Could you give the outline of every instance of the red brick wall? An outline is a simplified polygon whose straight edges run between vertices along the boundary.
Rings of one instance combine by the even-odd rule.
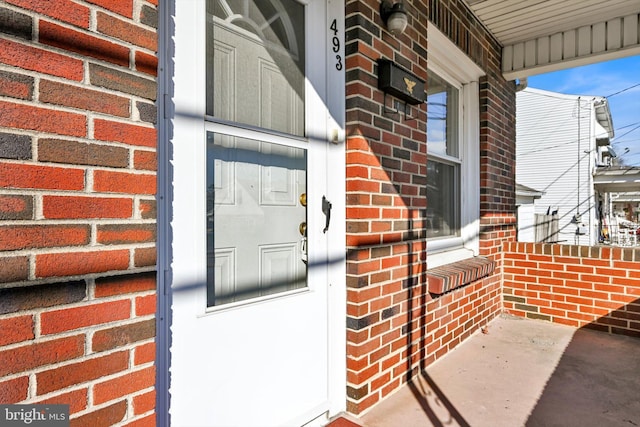
[[[69,404],[72,417],[71,426],[110,425],[124,421],[137,425],[155,425],[155,332],[156,288],[155,272],[89,280],[81,280],[40,286],[0,289],[0,403],[46,403]]]
[[[521,243],[506,243],[504,247],[504,307],[507,312],[523,317],[545,320],[577,327],[587,327],[613,333],[636,336],[640,336],[640,249]]]
[[[156,122],[156,9],[153,3],[131,0],[77,3],[66,0],[47,2],[9,0],[0,7],[0,106],[0,263],[11,266],[0,274],[0,283],[46,281],[52,278],[126,270],[147,269],[155,265],[155,230],[154,219]]]
[[[0,3],[0,332],[0,403],[70,403],[73,416],[72,425],[155,424],[155,286],[156,98],[157,0],[125,0],[53,1],[10,0]]]
[[[398,39],[385,31],[378,12],[379,2],[347,1],[346,11],[347,145],[347,246],[349,251],[347,265],[347,381],[348,411],[359,414],[403,382],[407,371],[412,371],[414,364],[406,361],[421,353],[417,343],[406,338],[415,321],[420,322],[421,304],[424,300],[426,249],[423,211],[426,206],[426,109],[424,105],[413,107],[410,114],[415,119],[406,119],[398,114],[385,114],[384,94],[377,89],[377,58],[391,59],[426,80],[426,25],[425,4],[405,2],[410,15],[410,27]]]
[[[356,414],[366,410],[395,390],[433,362],[446,354],[501,312],[501,292],[499,276],[494,275],[433,299],[426,289],[426,284],[422,283],[411,288],[412,298],[407,290],[383,295],[385,287],[371,288],[379,293],[374,297],[364,297],[360,307],[370,315],[355,320],[348,318],[347,375],[348,410]],[[380,309],[388,300],[397,301],[396,306]],[[349,301],[349,307],[355,306],[355,301]]]
[[[347,317],[347,378],[348,411],[361,413],[401,385],[421,368],[443,355],[500,311],[500,280],[497,274],[440,297],[433,297],[428,293],[426,281],[427,256],[425,239],[426,177],[427,142],[426,137],[426,105],[412,107],[409,115],[388,113],[391,102],[377,87],[377,58],[391,59],[425,80],[427,73],[427,18],[433,22],[488,73],[480,83],[481,125],[481,212],[482,220],[481,253],[498,261],[501,241],[515,239],[515,186],[514,182],[515,136],[515,96],[513,83],[504,82],[500,72],[500,46],[479,26],[467,20],[472,16],[461,3],[426,0],[404,1],[409,17],[409,26],[402,36],[394,37],[385,31],[379,13],[379,1],[346,1],[347,161]]]

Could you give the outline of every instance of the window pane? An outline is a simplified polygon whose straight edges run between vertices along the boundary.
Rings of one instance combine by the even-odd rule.
[[[306,150],[277,144],[219,134],[209,133],[207,140],[207,297],[209,306],[224,304],[306,287],[307,269],[306,229],[306,200],[301,196],[306,195]]]
[[[260,127],[300,136],[304,135],[305,72],[305,47],[304,6],[294,0],[208,0],[207,5],[207,114],[222,119]]]
[[[460,226],[459,221],[460,214],[459,205],[459,166],[429,160],[427,163],[427,238],[459,236],[459,230]]]
[[[428,151],[435,154],[446,155],[454,157],[458,157],[458,109],[459,93],[458,89],[454,87],[433,73],[430,73],[427,80],[427,113]]]

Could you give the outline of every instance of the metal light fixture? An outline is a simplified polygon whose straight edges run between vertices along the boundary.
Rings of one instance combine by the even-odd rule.
[[[390,33],[397,36],[403,33],[407,26],[408,22],[407,13],[402,2],[393,3],[389,0],[383,0],[380,6],[380,11],[381,17],[387,28]]]

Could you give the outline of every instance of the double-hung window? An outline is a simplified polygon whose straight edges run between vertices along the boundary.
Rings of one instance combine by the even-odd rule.
[[[428,202],[427,213],[427,238],[445,238],[460,236],[460,176],[461,162],[459,146],[460,141],[459,132],[461,111],[460,98],[460,88],[453,85],[440,77],[435,72],[430,72],[427,82],[427,100],[428,110],[427,123],[428,151],[427,172],[428,176],[427,197]]]
[[[430,268],[478,255],[480,189],[479,140],[479,79],[485,73],[434,26],[430,24],[428,29],[429,45],[427,91],[427,207],[426,216],[428,263]]]

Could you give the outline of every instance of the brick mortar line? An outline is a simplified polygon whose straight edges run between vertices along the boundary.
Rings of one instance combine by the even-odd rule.
[[[29,380],[27,392],[27,399],[32,399],[35,397],[37,389],[37,383],[36,374],[31,372],[28,376]]]
[[[135,170],[135,158],[136,150],[129,150],[128,157],[128,168],[125,169]]]
[[[95,296],[95,287],[91,290],[93,290],[92,295],[87,297],[88,299],[82,301],[89,302],[93,302],[97,301],[102,302],[110,302],[123,300],[128,299],[133,303],[131,307],[134,307],[136,298],[156,295],[157,293],[156,289],[146,290],[121,294],[116,294],[108,296]],[[150,314],[141,316],[137,316],[134,314],[131,315],[134,316],[130,318],[128,323],[135,323],[131,320],[138,319],[142,319],[147,320],[155,317],[155,314]],[[97,284],[96,287],[102,286],[101,284]],[[121,321],[126,323],[126,320]],[[86,305],[92,305],[91,303]],[[83,305],[79,305],[80,308]]]
[[[36,286],[40,286],[50,284],[56,284],[65,281],[70,282],[75,281],[95,279],[99,279],[107,277],[115,277],[134,274],[153,272],[157,272],[156,266],[147,266],[143,267],[128,268],[123,270],[115,270],[99,273],[90,273],[83,275],[61,276],[56,276],[44,278],[36,278],[30,274],[30,279],[11,282],[0,283],[0,289],[11,288],[24,288]],[[29,261],[31,266],[33,265],[31,272],[35,271],[35,259],[30,259],[35,257],[31,256]]]
[[[129,266],[135,266],[135,257],[136,253],[135,249],[129,251]],[[135,308],[135,301],[133,301],[131,308],[132,315],[136,315],[134,314]],[[154,246],[155,248],[155,243]]]
[[[5,33],[0,34],[0,38],[12,41],[18,44],[45,51],[73,59],[82,62],[84,66],[90,63],[106,66],[110,68],[117,67],[116,69],[141,77],[145,77],[156,83],[157,78],[146,73],[134,69],[135,63],[132,64],[128,55],[127,60],[128,64],[126,67],[98,58],[67,50],[40,42],[39,37],[39,29],[36,29],[36,24],[34,21],[34,34],[38,39],[27,40]],[[127,45],[121,44],[125,42],[116,43],[117,39],[105,39],[102,37],[95,37],[105,41],[119,45],[128,49],[132,45],[146,53],[150,51],[142,47],[131,44]],[[21,74],[32,73],[44,76],[48,76],[48,74],[35,72],[30,70],[26,70],[22,73],[23,69],[16,66],[10,66],[14,69],[21,70]],[[48,22],[59,24],[64,24],[63,22],[50,17]],[[95,36],[101,36],[102,33],[87,32],[82,34],[87,34]],[[75,31],[82,32],[79,27],[72,27]],[[88,74],[84,73],[85,77],[83,81],[88,78]],[[151,55],[156,56],[158,52],[152,52]]]
[[[62,219],[43,219],[17,220],[0,220],[0,227],[5,226],[29,226],[40,225],[45,226],[68,225],[156,225],[157,221],[154,219],[130,218],[84,218]]]
[[[33,219],[26,221],[38,222],[44,220],[44,212],[43,193],[33,193]],[[1,221],[4,223],[10,224],[14,221]],[[30,195],[24,193],[26,192],[22,192],[18,194],[25,195]]]
[[[48,393],[47,395],[42,395],[36,396],[36,389],[37,385],[36,383],[35,374],[33,374],[33,382],[34,380],[33,388],[33,392],[30,391],[29,395],[26,400],[19,403],[27,403],[27,404],[31,401],[39,401],[48,399],[52,399],[59,396],[79,390],[86,388],[86,387],[77,388],[73,387],[69,389],[62,389],[52,393]],[[45,397],[50,394],[52,396]]]
[[[85,111],[87,119],[86,136],[87,139],[94,141],[98,141],[95,137],[95,128],[96,116],[94,112],[93,111],[83,110]],[[89,77],[89,73],[86,73],[87,77]],[[82,108],[78,110],[83,111]],[[130,114],[131,116],[131,112],[130,110]]]
[[[140,12],[143,5],[146,5],[157,10],[158,6],[148,1],[140,2],[140,0],[133,0],[134,9],[133,14],[133,18],[128,18],[111,11],[98,5],[81,0],[79,3],[89,9],[89,30],[91,30],[91,16],[93,12],[102,11],[108,14],[113,14],[113,16],[118,17],[123,20],[128,21],[135,22],[149,28],[151,30],[158,30],[153,27],[149,27],[139,22],[140,18]],[[2,8],[10,9],[16,12],[36,18],[43,17],[47,19],[59,21],[57,18],[53,18],[38,12],[7,3],[3,3]],[[136,15],[136,9],[138,9],[138,13]]]
[[[82,301],[55,306],[27,310],[19,312],[21,315],[13,315],[16,313],[10,313],[0,316],[0,320],[9,319],[29,315],[34,316],[34,338],[15,343],[0,346],[1,351],[9,350],[23,346],[29,343],[37,343],[46,342],[60,338],[71,337],[79,335],[85,335],[92,332],[90,328],[99,329],[108,329],[115,325],[116,326],[134,324],[140,321],[155,319],[155,314],[151,314],[139,316],[135,315],[135,298],[156,295],[155,289],[134,294],[122,294],[119,299],[116,295],[108,297],[101,297],[98,299],[83,299]],[[72,309],[85,307],[124,300],[129,300],[131,303],[130,317],[126,319],[117,320],[85,326],[76,329],[48,334],[43,335],[41,331],[41,314],[48,313],[65,309]]]
[[[28,262],[28,276],[27,281],[35,280],[36,278],[36,258],[35,254],[31,253],[30,252],[27,256]],[[24,280],[20,281],[24,283]]]
[[[127,405],[127,415],[130,409],[129,400],[130,397],[141,395],[155,389],[155,386],[147,388],[141,390],[137,390],[133,393],[120,396],[116,399],[107,401],[100,404],[93,404],[93,386],[96,384],[90,384],[90,387],[87,387],[88,393],[87,408],[71,415],[70,418],[72,420],[110,406],[124,400]],[[120,426],[130,425],[132,418],[126,415],[122,422],[113,425],[113,427]]]
[[[86,352],[81,356],[75,358],[36,367],[19,373],[9,374],[2,377],[2,381],[6,381],[27,376],[35,376],[43,372],[93,360],[112,355],[119,352],[126,351],[130,353],[138,347],[145,344],[154,343],[156,338],[154,337],[108,350],[99,352]],[[38,395],[38,399],[42,399],[49,394],[56,394],[66,390],[67,392],[77,387],[81,388],[85,388],[87,384],[107,377],[100,377],[95,379],[84,382],[85,386],[75,384],[42,395]],[[133,371],[132,369],[140,370],[151,366],[155,366],[155,362],[149,362],[138,365],[129,364],[127,368],[123,371],[119,371],[120,374]],[[40,343],[66,337],[59,335],[50,335],[52,339],[40,340],[36,340]],[[21,346],[1,346],[0,351],[5,351],[20,347]],[[70,336],[82,335],[82,333],[78,333]],[[87,339],[85,342],[90,344],[91,340]],[[21,343],[24,347],[28,341]],[[117,372],[111,376],[118,376]]]
[[[84,117],[89,123],[88,110],[73,109],[69,107],[59,106],[55,104],[51,104],[43,103],[35,99],[24,99],[14,98],[3,96],[5,97],[0,97],[0,101],[5,101],[9,103],[29,107],[50,111],[70,113],[80,117]],[[28,132],[33,132],[39,134],[50,134],[46,132],[27,129],[8,127],[0,127],[0,129],[16,129]],[[37,89],[34,83],[34,96]],[[64,135],[52,134],[53,135],[58,135],[58,137],[64,137]]]
[[[37,337],[33,339],[23,341],[18,343],[14,343],[0,347],[1,352],[13,350],[17,348],[29,346],[35,344],[45,343],[57,340],[62,338],[66,338],[78,336],[84,336],[86,340],[86,332],[84,332],[80,329],[77,329],[73,331],[67,331],[60,333],[46,335],[42,337]],[[17,374],[10,374],[5,377],[2,377],[3,379],[9,376],[24,376],[34,371],[30,369]]]
[[[97,16],[97,12],[102,12],[113,17],[123,21],[135,23],[138,26],[144,29],[151,31],[158,31],[158,29],[154,27],[149,26],[141,22],[140,23],[141,16],[142,6],[146,5],[154,9],[158,10],[159,6],[156,5],[149,2],[140,3],[140,2],[136,0],[132,0],[132,16],[131,18],[123,16],[106,8],[104,8],[96,4],[88,3],[85,0],[84,4],[88,6],[91,10],[91,14],[95,13]]]
[[[34,78],[34,94],[33,99],[27,100],[21,100],[37,103],[37,105],[56,107],[56,104],[46,103],[39,100],[39,96],[35,96],[39,88],[39,80],[47,80],[68,85],[74,86],[80,89],[88,89],[107,94],[126,98],[133,102],[137,101],[155,105],[157,101],[120,91],[95,85],[90,83],[89,63],[83,64],[84,72],[84,77],[82,82],[75,81],[56,76],[6,65],[0,63],[0,71],[8,72],[13,74],[17,74]],[[124,119],[123,117],[110,115],[106,113],[97,112],[93,112],[89,110],[82,110],[86,112],[91,112],[99,116],[108,118],[117,117]],[[20,98],[16,98],[4,95],[6,96],[0,96],[0,100],[20,100]],[[133,70],[129,70],[133,73],[140,73],[141,75],[148,76],[148,74]],[[133,123],[144,123],[156,126],[152,123],[147,122],[139,120]],[[15,128],[16,131],[21,131],[28,132],[28,130]],[[80,138],[78,137],[70,136],[67,138]],[[133,116],[129,116],[130,119],[134,120]],[[133,115],[133,105],[132,110]]]
[[[84,193],[90,194],[94,194],[96,191],[94,187],[95,182],[94,181],[94,173],[96,169],[93,167],[89,168],[87,168],[85,173],[84,176]],[[87,131],[89,132],[89,128]],[[91,126],[88,127],[91,128]]]
[[[35,144],[36,149],[32,151],[32,159],[20,159],[0,158],[1,163],[25,165],[33,165],[53,167],[70,168],[93,169],[124,172],[129,171],[151,174],[157,174],[157,170],[135,169],[135,165],[131,162],[125,167],[113,167],[98,165],[67,163],[48,161],[41,161],[36,159],[37,155],[37,145],[41,139],[50,139],[67,141],[107,147],[111,147],[128,149],[131,152],[140,151],[152,153],[157,153],[157,147],[141,146],[115,141],[107,141],[97,140],[86,137],[81,138],[50,133],[27,130],[23,133],[21,132],[5,131],[5,129],[14,129],[10,128],[0,127],[0,132],[5,133],[28,136],[32,137],[32,146]],[[0,188],[0,192],[7,190],[11,188]],[[76,190],[67,190],[71,192]]]
[[[111,244],[97,243],[94,245],[89,244],[60,246],[51,246],[31,248],[16,250],[0,251],[0,257],[12,257],[29,255],[56,254],[95,252],[105,252],[119,250],[125,250],[144,248],[151,248],[156,246],[156,241],[150,242]],[[71,276],[59,276],[59,278],[69,277]],[[93,250],[97,248],[101,250]]]
[[[6,96],[0,96],[0,101],[5,101],[11,103],[29,107],[40,108],[45,110],[69,113],[86,118],[87,122],[87,137],[68,136],[71,138],[86,139],[94,141],[101,142],[101,140],[93,139],[93,128],[96,120],[105,120],[111,122],[128,125],[133,125],[149,129],[157,129],[155,124],[143,121],[134,121],[131,117],[127,118],[94,111],[76,107],[72,107],[43,102],[36,98],[36,94],[39,90],[39,86],[34,83],[34,99],[26,99],[14,98]],[[32,132],[40,135],[49,133],[34,130],[8,127],[0,127],[0,129],[15,129],[27,132]],[[155,103],[154,101],[144,98],[138,98],[141,100],[146,100],[147,103]],[[82,86],[76,86],[80,89],[88,89],[89,86],[84,85]],[[117,141],[103,141],[105,142],[118,143],[133,146]],[[65,135],[52,134],[64,139]],[[100,88],[100,86],[95,86],[91,85],[90,88]],[[100,90],[94,90],[98,92],[103,92]],[[120,96],[127,99],[127,96]],[[119,95],[124,92],[118,92]]]
[[[0,63],[0,70],[14,74],[31,77],[35,79],[39,78],[53,81],[57,83],[69,84],[73,84],[85,89],[94,89],[101,92],[135,100],[144,101],[147,103],[155,103],[156,101],[133,94],[122,92],[117,90],[91,84],[89,68],[90,64],[93,64],[116,70],[137,77],[145,77],[152,82],[157,83],[157,78],[146,73],[129,68],[119,67],[114,64],[94,58],[90,58],[83,62],[83,78],[80,82],[62,77],[26,69],[23,69],[18,67]],[[6,96],[0,98],[1,99],[19,99]],[[41,105],[54,105],[52,104],[46,104],[42,103]]]
[[[37,157],[37,144],[40,140],[49,139],[60,139],[71,142],[84,143],[91,145],[107,146],[121,148],[125,148],[133,150],[151,152],[158,152],[155,147],[133,145],[117,141],[110,141],[98,140],[87,137],[82,137],[54,134],[38,131],[26,129],[3,127],[0,126],[0,132],[18,135],[22,135],[32,137],[32,145],[35,144],[33,152],[33,157]],[[61,163],[50,161],[42,161],[35,159],[18,159],[0,158],[1,162],[23,162],[32,161],[44,165],[74,165],[70,163]],[[156,126],[148,122],[136,121],[123,124],[134,124],[143,123]],[[106,166],[86,165],[78,165],[76,166],[89,168],[92,167],[104,167]],[[131,167],[114,168],[114,170],[126,170]],[[0,101],[5,98],[0,97]],[[48,136],[53,134],[55,137]],[[110,118],[116,116],[107,116]],[[51,105],[49,104],[41,104],[44,105]],[[15,98],[8,98],[12,100]]]
[[[118,20],[132,25],[137,28],[158,34],[158,29],[146,25],[135,19],[135,13],[132,14],[133,18],[123,16],[94,4],[85,3],[89,8],[89,23],[88,28],[84,28],[47,15],[32,11],[34,19],[34,32],[35,39],[30,41],[34,45],[41,46],[45,46],[56,49],[62,49],[55,46],[44,44],[40,41],[40,21],[44,21],[84,35],[89,36],[124,47],[133,47],[150,51],[149,49],[137,45],[133,43],[98,31],[98,20],[97,13],[101,12]],[[75,52],[63,50],[65,52],[70,52],[76,55],[81,55]],[[19,9],[23,14],[24,9]],[[87,58],[87,56],[82,57]]]
[[[141,1],[137,0],[132,0],[132,19],[136,22],[143,24],[141,25],[145,25],[140,22],[142,13],[142,9],[144,5]]]
[[[134,394],[127,394],[116,399],[105,402],[97,405],[93,403],[93,387],[88,388],[88,395],[87,408],[71,415],[70,418],[72,420],[108,407],[123,400],[126,402],[127,406],[125,417],[122,421],[114,425],[113,427],[117,427],[122,426],[131,425],[132,418],[128,416],[130,408],[129,407],[128,397]],[[156,389],[151,387],[143,390],[145,393],[154,389]]]
[[[85,347],[83,355],[70,359],[44,365],[40,365],[18,373],[8,374],[3,377],[2,382],[26,376],[30,378],[30,384],[33,375],[34,388],[37,383],[35,376],[44,372],[94,360],[109,356],[116,353],[124,351],[129,352],[129,359],[126,369],[110,375],[116,377],[120,374],[155,366],[155,361],[145,363],[138,365],[132,364],[134,350],[140,346],[156,342],[156,336],[117,347],[109,350],[97,352],[91,352],[90,347],[92,339],[88,338],[85,333]],[[75,384],[47,393],[38,396],[38,400],[49,394],[57,393],[63,390],[69,391],[77,386],[84,388],[88,384],[108,377],[102,376],[101,377],[83,382],[84,386]],[[67,336],[55,335],[51,335],[52,339],[42,340],[32,340],[31,344],[26,341],[21,343],[23,347],[33,344],[55,340]],[[2,352],[20,348],[20,346],[5,346],[0,349]],[[82,333],[78,333],[70,336],[84,335]],[[35,395],[35,387],[33,394]]]
[[[93,33],[97,33],[97,11],[104,9],[95,4],[88,3],[84,1],[81,3],[89,9],[89,15],[88,19],[89,21],[87,30]],[[56,20],[57,23],[60,20]]]
[[[98,240],[97,242],[98,236],[98,224],[94,222],[93,222],[89,224],[90,226],[90,239],[89,246],[91,247],[99,245]],[[94,282],[90,288],[95,289],[95,283]],[[130,259],[130,263],[131,265],[131,261]]]
[[[108,119],[104,119],[101,117],[95,117],[99,114],[105,114],[97,112],[88,111],[87,117],[93,124],[95,127],[95,120],[106,120],[110,122],[128,125],[137,125],[143,128],[150,129],[155,129],[158,127],[152,123],[140,121],[137,122],[130,119],[128,120],[125,118],[117,116],[108,116],[107,115]],[[151,103],[151,100],[147,99],[147,103]],[[95,141],[100,141],[99,139]]]
[[[134,175],[140,175],[157,176],[159,172],[152,170],[144,170],[128,168],[119,168],[103,166],[86,165],[66,163],[42,162],[35,160],[6,159],[0,158],[0,164],[6,164],[34,166],[68,169],[77,169],[89,171],[103,171],[124,173]],[[140,196],[144,194],[128,193],[108,193],[95,193],[98,194],[111,194],[115,195],[122,194],[130,194]],[[78,193],[82,190],[59,190],[62,191],[67,191],[68,193]],[[22,191],[37,190],[39,189],[27,188],[25,189],[16,189]],[[2,187],[0,191],[15,189],[15,188],[6,188]],[[128,145],[123,143],[123,145],[127,145],[129,148],[138,146]],[[54,191],[56,190],[42,189],[42,191]],[[59,135],[56,139],[64,138],[60,135]],[[153,148],[148,152],[155,152]],[[0,128],[1,132],[4,128]]]

